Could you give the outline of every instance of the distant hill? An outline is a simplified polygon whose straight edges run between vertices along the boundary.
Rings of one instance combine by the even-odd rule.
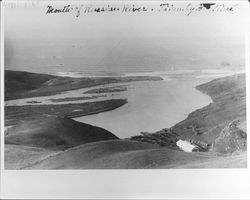
[[[109,84],[114,83],[126,82],[139,81],[158,81],[163,79],[161,77],[153,76],[137,76],[115,77],[107,77],[85,78],[77,78],[54,76],[45,74],[31,73],[30,72],[14,71],[5,70],[5,100],[42,96],[54,95],[64,91],[66,91],[94,86]]]
[[[11,144],[29,146],[42,148],[50,150],[62,150],[82,144],[103,140],[118,139],[115,135],[105,129],[93,126],[83,123],[77,122],[71,119],[53,116],[40,116],[32,120],[28,120],[24,121],[17,125],[10,128],[6,131],[5,140],[5,144]]]
[[[55,78],[55,76],[44,74],[39,74],[27,72],[13,71],[11,71],[5,70],[5,100],[20,98],[22,93],[36,89],[40,87],[46,82],[54,78]]]

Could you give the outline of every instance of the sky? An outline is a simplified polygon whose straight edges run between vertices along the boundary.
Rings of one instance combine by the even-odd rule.
[[[183,13],[174,12],[162,13],[155,12],[139,13],[93,13],[76,17],[74,13],[46,14],[46,3],[17,7],[6,6],[4,11],[5,55],[5,69],[22,70],[36,72],[75,71],[97,71],[122,72],[167,70],[171,68],[213,68],[226,67],[221,63],[228,63],[227,67],[232,67],[236,68],[244,65],[246,24],[246,11],[243,5],[238,5],[234,12],[221,12],[213,13],[209,12],[193,13],[189,16]],[[147,2],[148,7],[158,8],[160,2]],[[187,3],[173,3],[177,7],[182,7],[188,4]],[[60,5],[51,5],[60,9],[69,2],[65,2]],[[91,3],[96,6],[101,5],[97,0]],[[119,2],[115,4],[120,6],[125,3]],[[84,5],[91,5],[85,1]],[[72,7],[78,6],[73,4]]]

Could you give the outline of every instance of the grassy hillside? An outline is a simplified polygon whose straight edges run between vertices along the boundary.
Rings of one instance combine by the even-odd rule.
[[[5,70],[5,100],[20,98],[20,96],[28,91],[31,91],[39,88],[46,82],[57,77],[53,76],[44,74],[39,74],[26,72],[12,71]]]
[[[242,75],[237,75],[216,79],[210,82],[197,86],[197,89],[211,96],[214,101],[210,104],[189,114],[187,118],[173,127],[173,131],[179,134],[184,138],[190,138],[203,141],[209,143],[213,143],[215,139],[219,136],[220,132],[227,126],[234,121],[238,121],[238,124],[246,122],[246,90],[245,77],[242,73]]]
[[[216,79],[210,82],[197,86],[197,89],[211,96],[214,102],[189,114],[187,118],[170,128],[166,128],[153,134],[149,133],[144,133],[140,136],[135,136],[130,139],[120,140],[111,133],[103,129],[74,121],[65,117],[75,116],[70,113],[79,107],[66,106],[52,107],[48,106],[42,107],[38,105],[31,107],[20,106],[7,108],[7,120],[14,119],[17,125],[7,130],[5,138],[7,143],[5,151],[7,167],[27,169],[132,169],[165,168],[231,168],[246,167],[246,100],[245,75],[235,75],[233,76]],[[192,152],[190,153],[179,150],[176,144],[177,139],[187,140],[201,146],[209,144],[209,152]],[[62,114],[61,117],[49,116]],[[91,109],[86,112],[88,114]]]
[[[39,117],[35,119],[31,120],[24,121],[19,124],[8,129],[5,134],[5,144],[11,144],[29,146],[34,147],[38,147],[51,150],[62,150],[82,144],[96,141],[114,139],[119,139],[110,132],[102,128],[97,127],[82,123],[80,123],[68,118],[64,118],[53,116],[47,116],[45,117]]]
[[[32,163],[23,169],[133,169],[172,168],[213,168],[224,167],[231,163],[236,163],[231,158],[235,159],[237,162],[241,161],[241,165],[235,165],[235,167],[242,167],[246,166],[246,162],[242,159],[244,156],[225,157],[217,154],[200,152],[194,153],[189,153],[181,151],[172,150],[165,147],[165,148],[140,142],[125,140],[110,140],[82,145],[48,157],[48,158]]]
[[[69,104],[47,105],[36,105],[14,106],[9,106],[5,107],[5,126],[15,125],[16,124],[24,120],[27,120],[32,119],[35,117],[45,116],[50,115],[54,115],[62,117],[66,117],[70,118],[83,116],[92,114],[96,114],[102,112],[109,111],[117,108],[127,103],[127,99],[113,99],[109,100],[99,101],[93,102],[79,103],[73,104]]]
[[[216,156],[209,158],[200,160],[198,159],[191,162],[187,162],[186,164],[178,165],[174,165],[173,168],[186,169],[193,168],[197,169],[208,168],[216,168],[214,169],[223,168],[246,168],[247,166],[247,152],[243,152],[243,153],[232,155],[220,156]],[[165,168],[165,166],[161,167],[164,168]]]
[[[204,93],[208,94],[214,101],[208,105],[189,114],[187,118],[169,129],[164,129],[155,133],[144,133],[140,136],[135,136],[130,139],[151,143],[155,143],[172,148],[176,148],[175,142],[179,139],[187,140],[198,145],[203,148],[211,147],[211,150],[227,153],[231,153],[237,150],[244,151],[246,148],[246,127],[246,93],[245,74],[219,78],[204,84],[197,86],[197,89]],[[227,141],[223,143],[222,140]]]
[[[29,147],[31,146],[15,145],[5,144],[5,150],[4,155],[5,153],[4,161],[5,165],[5,169],[20,169],[28,165],[30,164],[28,163],[33,163],[39,160],[47,158],[47,157],[56,154],[54,153],[58,153],[58,151],[55,151],[47,150],[43,148]]]
[[[125,140],[109,140],[105,141],[95,142],[82,145],[63,151],[46,151],[43,149],[37,148],[25,147],[18,145],[7,145],[5,149],[5,154],[8,159],[5,159],[5,166],[9,169],[13,168],[16,169],[158,169],[160,168],[165,169],[182,168],[180,169],[197,168],[245,168],[247,164],[246,152],[240,154],[225,156],[221,154],[199,152],[189,153],[181,151],[178,151],[141,142]]]
[[[138,81],[158,81],[163,79],[160,77],[142,76],[120,77],[108,77],[86,78],[77,78],[54,76],[27,72],[15,71],[11,71],[5,70],[5,100],[42,96],[54,95],[64,91],[66,91],[94,86],[109,84],[114,83]]]

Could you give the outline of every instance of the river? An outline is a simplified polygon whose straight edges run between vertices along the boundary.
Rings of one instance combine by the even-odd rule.
[[[121,138],[126,138],[131,136],[140,134],[141,131],[150,132],[154,132],[163,128],[167,128],[186,118],[189,113],[210,103],[211,102],[211,98],[195,89],[194,87],[203,81],[200,79],[175,79],[171,80],[138,82],[128,83],[128,90],[119,94],[119,98],[128,98],[128,103],[123,106],[112,111],[76,118],[75,120],[97,126],[107,129],[116,135]]]
[[[28,101],[35,101],[39,102],[35,104],[59,104],[56,102],[51,102],[50,99],[55,99],[69,97],[74,97],[100,95],[105,95],[100,98],[67,102],[60,102],[61,104],[70,103],[80,103],[94,101],[99,101],[109,99],[117,99],[124,98],[128,99],[128,103],[123,106],[111,111],[101,113],[82,117],[74,118],[74,120],[101,127],[110,131],[121,138],[127,138],[141,133],[139,132],[154,132],[162,129],[163,128],[168,128],[186,118],[190,112],[205,106],[212,102],[211,98],[208,96],[195,89],[195,86],[212,80],[211,74],[208,76],[188,76],[180,74],[176,76],[160,75],[165,79],[161,81],[146,81],[138,82],[120,83],[93,87],[90,89],[111,86],[124,86],[128,89],[125,91],[102,94],[82,94],[91,88],[87,88],[74,90],[51,96],[30,98],[13,100],[4,102],[6,106],[17,105],[24,105],[33,104]]]

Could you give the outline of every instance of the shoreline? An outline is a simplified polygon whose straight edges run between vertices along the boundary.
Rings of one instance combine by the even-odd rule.
[[[159,81],[164,80],[158,76],[139,76],[109,77],[87,78],[77,78],[54,76],[50,75],[18,71],[11,71],[5,70],[5,101],[19,99],[47,96],[51,96],[65,92],[69,91],[97,86],[101,86],[114,83],[124,83],[142,81]],[[13,78],[15,81],[17,82],[13,82]],[[19,84],[22,87],[18,87]]]
[[[217,147],[212,147],[215,143],[217,138],[220,138],[221,131],[225,129],[236,133],[235,136],[227,136],[235,139],[232,139],[241,143],[239,149],[245,148],[245,136],[246,128],[237,128],[245,124],[246,124],[246,111],[244,83],[245,74],[237,74],[235,75],[221,78],[217,78],[197,86],[195,88],[201,92],[211,97],[212,102],[207,105],[193,111],[189,113],[187,117],[169,128],[163,128],[162,130],[151,133],[146,132],[140,135],[133,136],[129,139],[145,142],[145,141],[152,144],[157,144],[175,149],[177,148],[176,143],[179,139],[186,141],[197,146],[200,151],[208,151]],[[219,144],[222,145],[223,153],[236,150],[234,147],[224,146],[226,144]],[[242,99],[244,100],[238,100],[238,93],[234,94],[233,90],[238,90]],[[243,84],[236,84],[228,85],[231,81],[236,82],[238,81]],[[229,86],[229,90],[223,93],[223,87],[228,88]],[[165,136],[169,137],[167,141],[161,140]],[[235,102],[230,99],[235,98]],[[237,112],[240,107],[241,112]]]
[[[8,106],[5,108],[9,107],[8,109],[18,108],[23,111],[20,112],[25,112],[25,107],[27,110],[32,109],[37,109],[49,107],[53,108],[55,106],[59,106],[59,105],[63,107],[66,106],[85,104],[89,104],[93,103],[94,104],[98,102],[101,104],[106,101],[110,101],[108,100],[97,100],[97,101],[78,103],[66,103],[66,102],[62,104],[40,104],[22,105],[12,106]],[[84,112],[79,111],[75,113],[74,112],[75,108],[70,114],[67,114],[67,117],[71,118],[76,121],[81,123],[82,122],[74,119],[80,117],[81,117],[98,114],[101,113],[114,110],[115,109],[119,107],[115,106],[113,107],[103,108],[99,110]],[[175,122],[171,125],[166,127],[171,127],[180,122],[186,119],[186,117],[184,114],[182,119]],[[155,128],[155,131],[160,130],[160,128],[164,128],[164,126],[160,126],[157,128]],[[194,111],[203,107],[205,106],[203,106],[188,112],[190,113]],[[118,134],[119,137],[122,138],[128,138],[128,136],[122,136]],[[194,89],[197,90],[196,85],[191,87]],[[106,86],[103,87],[100,88],[103,89],[110,88]],[[112,86],[111,89],[118,87],[121,87],[119,86]],[[128,102],[126,99],[126,103],[120,105],[119,108]],[[95,90],[99,91],[99,88],[95,89],[90,89],[95,91]],[[58,114],[61,115],[60,113],[64,111],[57,111]],[[13,125],[13,124],[8,122],[7,125]],[[117,135],[117,133],[113,130],[110,131],[113,132]],[[133,136],[137,136],[139,135],[135,133]],[[65,98],[58,98],[61,99],[67,99],[67,97]],[[70,97],[73,98],[79,98],[77,97]],[[99,127],[104,127],[100,125],[99,125]],[[86,91],[89,91],[89,88],[88,90]],[[208,95],[207,95],[207,96],[211,97]],[[207,105],[206,103],[205,107]],[[108,127],[107,130],[109,130]]]
[[[120,169],[151,168],[180,168],[184,167],[191,168],[198,166],[202,168],[211,168],[222,166],[223,163],[218,160],[221,156],[231,163],[230,166],[244,167],[245,163],[244,156],[240,157],[241,164],[237,165],[238,162],[233,162],[234,157],[224,157],[240,150],[244,154],[246,146],[246,134],[238,129],[238,120],[240,123],[246,120],[245,116],[244,89],[244,78],[241,74],[232,76],[215,79],[197,86],[194,88],[210,96],[213,102],[208,105],[192,111],[185,119],[180,121],[173,126],[161,130],[154,133],[143,133],[143,135],[137,135],[133,138],[121,139],[117,138],[116,134],[99,127],[95,127],[69,118],[76,115],[71,111],[75,111],[82,115],[82,105],[75,105],[71,104],[67,107],[59,105],[45,111],[45,106],[34,105],[32,106],[18,106],[13,108],[19,115],[18,117],[15,112],[11,115],[23,120],[22,112],[14,109],[24,109],[25,113],[29,115],[27,119],[15,126],[9,128],[7,138],[10,143],[6,143],[8,150],[5,157],[8,168],[14,163],[13,167],[19,169],[52,169],[56,168],[67,169],[107,169],[116,168]],[[118,99],[117,101],[108,101],[105,107],[102,103],[95,102],[100,106],[97,110],[85,110],[85,114],[94,114],[110,108],[109,105],[114,106],[114,102],[116,103],[117,108],[127,103],[127,99]],[[199,152],[184,152],[177,146],[176,141],[180,138],[197,145]],[[36,153],[30,148],[21,151],[23,146],[22,140],[30,143],[26,146],[41,147],[40,140],[41,136],[48,141],[43,144],[44,152],[36,156]],[[82,130],[81,125],[83,129],[92,129],[93,133],[97,133],[97,128],[100,132],[90,141],[88,139],[91,135],[86,136],[79,144],[77,137],[81,136]],[[63,141],[55,139],[55,144],[51,142],[50,136],[51,130],[58,138],[58,127],[67,136]],[[51,155],[51,151],[45,152],[51,149],[58,149],[62,151],[48,159],[41,159],[37,165],[36,161],[42,154]],[[31,165],[22,160],[15,160],[16,153],[20,150]],[[41,107],[37,110],[47,114],[43,119],[34,117],[34,113],[39,114],[35,108]],[[213,164],[207,163],[208,159],[212,159],[217,162]],[[62,116],[54,116],[58,111]],[[207,150],[207,144],[213,144],[212,149],[210,145]],[[226,141],[235,141],[234,145]],[[99,134],[103,134],[103,138],[98,137]],[[22,142],[15,145],[15,141]],[[35,156],[30,159],[29,154]],[[85,103],[85,105],[91,105],[91,103]],[[78,162],[80,156],[82,162]],[[65,112],[61,111],[62,106]],[[96,104],[92,107],[96,109]],[[37,132],[37,128],[42,131]],[[90,159],[94,155],[94,160]]]
[[[5,107],[5,126],[9,126],[15,124],[16,124],[20,121],[26,120],[43,116],[51,116],[51,115],[70,118],[73,118],[77,116],[84,116],[104,112],[118,108],[126,104],[127,103],[127,99],[113,99],[109,100],[89,102],[76,104],[69,104],[47,105],[37,105],[15,106],[9,106]]]
[[[181,121],[185,120],[188,114],[207,105],[212,102],[210,96],[202,93],[194,87],[204,81],[199,80],[191,81],[191,79],[185,80],[183,79],[179,82],[177,78],[176,80],[158,82],[156,83],[151,83],[155,85],[141,88],[143,83],[139,83],[138,89],[133,92],[131,96],[125,95],[129,100],[129,110],[130,114],[128,115],[124,107],[112,113],[101,113],[100,116],[94,116],[79,118],[75,120],[99,126],[104,128],[114,133],[121,138],[127,138],[138,135],[142,132],[155,132],[163,128],[170,127]],[[192,97],[188,97],[185,101],[186,95],[185,91],[187,91],[198,99],[197,101],[192,101]],[[145,126],[132,125],[133,121],[128,117],[130,117],[140,124],[145,124]],[[141,96],[144,96],[145,91],[149,93],[145,97],[147,98],[140,98],[140,92],[142,90]],[[168,101],[178,101],[178,103],[173,103],[173,106],[169,106]],[[177,82],[181,83],[176,89],[172,89]],[[112,127],[110,124],[114,118],[114,124]],[[126,128],[125,126],[131,124],[131,127]],[[114,117],[119,115],[118,120]],[[172,107],[180,110],[176,111]],[[153,120],[152,116],[157,116]],[[156,112],[156,110],[160,110],[160,112]],[[152,90],[157,91],[152,93]],[[135,98],[139,100],[134,101]],[[144,101],[141,104],[140,101]],[[157,98],[157,100],[153,99]]]
[[[73,105],[97,103],[97,102],[101,103],[110,100],[99,100],[95,101],[79,103],[72,103],[52,104],[38,104],[22,105],[18,105],[14,106],[10,105],[4,107],[10,107],[8,108],[15,107],[26,107],[24,106],[31,107],[48,106],[48,107],[52,106],[56,106],[58,105],[62,106]],[[85,116],[97,114],[109,111],[111,111],[117,108],[118,107],[113,107],[115,108],[105,108],[101,110],[84,113],[82,113],[76,114],[72,113],[69,115],[67,115],[67,117],[72,118],[84,117]],[[148,81],[151,81],[150,77],[154,80],[154,78],[159,78],[157,77],[159,76],[148,76],[145,75],[140,77],[143,79],[145,78],[148,79],[148,78],[149,77],[150,80],[146,80]],[[91,89],[92,87],[96,87],[97,86],[92,86],[88,88],[85,89],[88,89],[86,93],[93,90],[93,91],[97,90],[98,92],[99,88],[95,89]],[[186,119],[185,115],[182,120],[177,121],[177,122],[170,126],[169,125],[170,128],[174,126],[180,122],[185,120]],[[197,88],[197,87],[199,84],[193,87],[193,88],[206,95],[210,98],[212,97],[204,93]],[[193,112],[206,106],[213,102],[212,100],[211,102],[204,106],[200,108],[195,109],[188,113],[188,115]],[[107,83],[106,84],[98,85],[99,86],[103,86],[103,88],[101,87],[100,89],[107,88],[105,87],[109,88],[109,86],[105,86],[111,83]],[[125,76],[125,77],[130,79],[131,77],[136,79],[141,76],[132,76],[128,75],[130,76]],[[159,77],[162,80],[164,80],[164,77],[160,76]],[[159,73],[155,71],[155,75],[159,75]],[[58,100],[56,99],[51,99],[53,100],[52,102]],[[67,97],[65,98],[61,98],[62,100],[67,99]],[[118,84],[121,83],[125,83],[123,82],[117,82]],[[120,100],[118,99],[109,99],[112,100]],[[112,86],[115,87],[121,87],[119,86]],[[71,97],[74,98],[78,98],[80,97]],[[111,77],[114,78],[118,78],[116,77]],[[133,82],[134,82],[134,80],[130,81]],[[79,90],[77,89],[72,89],[75,90]],[[86,97],[82,97],[80,98],[85,98]],[[160,126],[158,130],[161,128]],[[137,136],[139,135],[135,135],[133,136]],[[112,83],[112,84],[116,84],[114,83]],[[84,88],[79,88],[82,89]],[[35,96],[38,97],[40,96]],[[127,104],[127,99],[126,102]]]

